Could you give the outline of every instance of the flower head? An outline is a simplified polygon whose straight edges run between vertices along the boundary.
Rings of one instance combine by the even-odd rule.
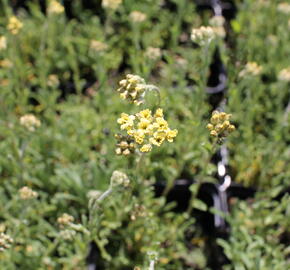
[[[6,234],[3,232],[1,232],[0,235],[0,252],[4,251],[6,249],[10,248],[12,243],[14,242],[12,238],[7,234]]]
[[[20,197],[22,200],[27,200],[36,198],[38,195],[39,194],[35,191],[34,191],[28,187],[26,186],[22,187],[19,191]]]
[[[59,14],[64,12],[64,8],[59,2],[55,0],[51,0],[49,3],[48,10],[48,14]]]
[[[17,35],[19,31],[23,26],[23,23],[14,16],[13,16],[9,18],[9,22],[8,23],[7,28],[13,35]]]
[[[226,137],[235,130],[235,126],[230,123],[231,114],[228,114],[224,112],[213,111],[210,121],[211,122],[207,125],[207,129],[211,132],[210,133],[211,136],[217,138],[217,141],[220,145]]]
[[[146,14],[143,13],[139,11],[132,11],[129,16],[131,17],[129,18],[133,21],[131,22],[139,23],[145,21],[147,17]]]
[[[144,101],[144,97],[146,89],[146,84],[144,79],[137,75],[127,74],[125,79],[124,79],[119,82],[120,87],[116,90],[120,93],[120,97],[127,100],[131,103],[138,105],[142,104]]]
[[[159,59],[162,55],[161,49],[160,48],[148,47],[146,50],[145,54],[146,58],[147,58],[151,60],[155,60]]]
[[[62,216],[58,217],[57,222],[61,227],[69,225],[69,224],[74,222],[74,217],[66,213],[65,212]]]
[[[239,77],[256,76],[260,75],[262,71],[262,66],[260,66],[255,62],[248,62],[245,66],[245,68],[244,69],[240,71],[239,76]]]
[[[169,128],[168,122],[164,119],[163,115],[163,111],[160,107],[154,114],[148,109],[143,110],[133,115],[122,114],[118,121],[122,129],[127,131],[127,135],[134,141],[141,152],[150,152],[154,145],[160,147],[164,141],[173,142],[173,139],[177,136],[178,132],[176,129],[173,130]],[[133,119],[130,123],[130,128],[123,128],[128,122],[123,123],[124,117],[127,122],[127,119]]]
[[[283,3],[279,3],[277,7],[277,10],[282,13],[286,14],[290,14],[290,4],[285,2],[281,2]]]
[[[191,40],[202,46],[210,43],[215,37],[215,33],[212,27],[208,26],[201,26],[201,27],[196,29],[192,29],[191,36]]]
[[[135,142],[133,138],[129,136],[124,136],[120,134],[116,134],[115,137],[117,140],[116,149],[115,151],[117,155],[122,155],[127,156],[134,153],[135,151],[136,145],[135,147]],[[131,130],[127,131],[128,132]]]
[[[37,130],[35,129],[41,125],[40,119],[39,121],[33,114],[27,114],[23,116],[20,119],[20,124],[27,128],[28,130],[33,132],[33,131]]]
[[[281,81],[290,82],[290,67],[288,68],[283,69],[279,72],[278,76],[278,79]]]
[[[123,186],[125,187],[129,186],[130,182],[129,178],[128,177],[125,173],[115,170],[112,175],[111,178],[111,185],[114,186]]]
[[[122,0],[102,0],[102,7],[105,8],[111,9],[113,10],[117,9],[122,2]]]

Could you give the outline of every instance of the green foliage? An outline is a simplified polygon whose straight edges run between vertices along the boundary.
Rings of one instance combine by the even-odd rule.
[[[185,0],[163,1],[144,0],[140,1],[126,0],[115,10],[102,7],[101,1],[94,0],[90,9],[81,1],[63,1],[71,5],[72,19],[65,14],[43,14],[37,1],[27,1],[27,9],[18,8],[16,16],[24,24],[17,35],[13,35],[6,29],[13,12],[10,1],[0,0],[0,35],[7,38],[7,48],[0,49],[0,230],[14,238],[12,247],[0,253],[0,269],[85,269],[89,244],[94,241],[100,250],[100,263],[105,269],[122,270],[132,269],[136,266],[148,269],[150,253],[157,253],[156,270],[207,269],[205,242],[195,220],[191,215],[192,209],[207,210],[206,205],[195,197],[201,182],[214,182],[215,167],[210,162],[214,150],[206,128],[211,110],[205,90],[211,57],[217,47],[228,72],[228,103],[227,112],[233,114],[232,121],[238,129],[227,140],[234,179],[246,185],[256,186],[260,191],[252,203],[238,202],[229,218],[232,229],[232,235],[229,242],[219,241],[232,263],[226,269],[266,269],[284,270],[288,268],[289,248],[279,240],[284,235],[289,235],[289,197],[285,196],[279,204],[273,198],[290,183],[289,115],[285,111],[289,96],[289,83],[278,79],[280,70],[289,67],[289,52],[288,17],[277,13],[277,1],[236,1],[239,7],[239,14],[230,24],[228,43],[221,39],[216,40],[207,47],[199,47],[190,40],[191,29],[208,24],[211,13],[198,14],[194,2]],[[173,144],[168,143],[147,154],[138,173],[136,167],[137,157],[116,156],[114,134],[118,132],[117,119],[122,112],[136,113],[137,109],[121,100],[117,92],[118,82],[127,73],[137,74],[159,87],[162,107],[169,125],[178,128],[178,135]],[[192,197],[187,211],[181,214],[173,211],[175,204],[165,204],[165,195],[155,199],[152,185],[158,181],[165,181],[167,185],[164,195],[179,177],[195,178],[197,182],[191,186]],[[97,200],[110,186],[110,178],[114,170],[120,170],[129,176],[130,186],[114,188],[101,202]],[[263,67],[260,75],[241,78],[239,74],[247,62],[256,62]],[[41,122],[41,126],[30,132],[19,120],[26,114],[34,114]],[[22,200],[18,190],[26,185],[38,193],[37,199]],[[57,220],[64,213],[74,216],[74,222],[62,229]],[[141,22],[133,22],[130,15],[135,10],[145,13],[146,19]],[[152,48],[158,48],[160,53],[157,57],[147,56]],[[149,105],[154,104],[155,96],[147,96]],[[138,111],[147,107],[141,104]]]

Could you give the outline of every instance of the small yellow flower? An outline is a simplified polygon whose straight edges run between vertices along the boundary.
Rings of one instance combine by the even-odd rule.
[[[60,226],[65,226],[71,224],[69,223],[73,223],[74,219],[74,217],[66,213],[65,212],[62,216],[58,217],[57,222]]]
[[[117,123],[121,125],[121,130],[127,129],[125,130],[127,130],[131,129],[134,125],[135,116],[126,114],[127,113],[122,113],[121,116],[122,117],[117,120]]]
[[[158,108],[155,113],[154,116],[156,118],[163,118],[163,109],[159,108]]]
[[[152,149],[152,145],[150,144],[144,144],[140,149],[141,152],[150,152]]]
[[[59,2],[55,0],[51,0],[49,3],[48,10],[48,14],[59,14],[64,12],[64,8]]]
[[[35,198],[38,196],[38,193],[29,188],[30,187],[25,186],[23,187],[19,190],[20,198],[23,200],[27,200]]]
[[[196,29],[192,29],[191,38],[191,40],[195,42],[200,45],[205,45],[210,43],[215,37],[215,33],[212,27],[208,26],[201,26],[200,28]]]
[[[143,13],[139,11],[132,11],[129,16],[131,17],[129,18],[133,21],[131,22],[139,23],[145,21],[147,17],[146,14]]]
[[[286,82],[290,82],[290,67],[288,68],[283,69],[279,72],[278,76],[278,80]]]
[[[39,120],[32,114],[27,114],[23,116],[20,119],[20,124],[27,128],[28,130],[32,132],[36,130],[36,128],[40,126],[41,124],[40,120]]]
[[[17,35],[19,31],[23,26],[23,23],[14,16],[13,16],[9,18],[9,22],[8,23],[7,28],[13,35]]]
[[[232,114],[228,114],[224,112],[213,111],[209,124],[207,124],[207,128],[210,132],[210,135],[217,138],[217,142],[220,144],[222,143],[224,138],[228,136],[229,134],[235,130],[235,126],[231,124],[229,120]]]
[[[122,2],[122,0],[102,0],[102,7],[104,8],[108,8],[113,10],[117,9]]]
[[[239,76],[239,77],[243,77],[256,76],[260,75],[262,71],[262,66],[259,65],[255,62],[248,62],[245,66],[245,68],[244,69],[240,71]]]
[[[132,138],[133,138],[134,142],[138,145],[141,152],[148,152],[152,150],[152,145],[161,146],[164,141],[173,142],[173,139],[177,136],[178,132],[177,129],[171,130],[168,125],[168,123],[163,117],[163,110],[160,108],[156,110],[153,117],[151,110],[147,109],[141,111],[134,116],[122,113],[120,118],[116,121],[121,125],[121,129],[126,129],[127,135]],[[127,145],[122,145],[120,142],[116,151],[117,154],[125,154],[123,149],[127,148]],[[130,123],[130,119],[132,120]]]
[[[168,142],[173,142],[173,139],[177,136],[178,132],[178,131],[177,129],[171,130],[169,129],[166,134],[166,138]]]
[[[151,120],[152,118],[152,114],[151,110],[147,109],[146,109],[144,110],[143,110],[136,114],[139,119],[143,118],[146,119]]]
[[[157,118],[156,119],[155,126],[158,130],[159,131],[166,131],[168,128],[168,122],[163,118],[159,117]]]
[[[14,242],[12,238],[13,237],[11,237],[7,234],[6,234],[3,232],[1,232],[0,235],[0,252],[2,252],[6,249],[10,248],[12,243]]]

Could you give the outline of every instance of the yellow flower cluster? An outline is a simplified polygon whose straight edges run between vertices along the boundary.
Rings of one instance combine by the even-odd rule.
[[[128,177],[125,173],[121,172],[122,171],[114,170],[110,180],[111,182],[111,186],[114,187],[119,186],[128,187],[130,183],[130,181]]]
[[[120,134],[116,134],[115,137],[117,140],[117,142],[116,147],[117,147],[115,151],[117,155],[123,155],[127,156],[134,153],[135,151],[135,147],[136,147],[133,139],[129,136],[124,136]]]
[[[74,217],[66,213],[65,212],[62,216],[58,217],[57,222],[60,226],[64,226],[68,225],[74,221]]]
[[[191,36],[191,40],[196,43],[203,46],[209,44],[215,37],[215,33],[213,28],[209,26],[202,26],[199,28],[192,29]]]
[[[283,3],[279,3],[277,6],[277,10],[282,13],[286,14],[290,14],[290,4],[285,2],[281,2]]]
[[[132,11],[129,16],[132,21],[132,22],[139,23],[145,21],[147,17],[146,14],[143,13],[139,11]]]
[[[40,126],[41,124],[40,120],[39,120],[32,114],[27,114],[25,115],[20,118],[20,124],[27,128],[28,130],[34,132],[36,128]]]
[[[283,69],[279,72],[278,76],[278,80],[288,82],[290,82],[290,67],[288,68]]]
[[[38,193],[29,188],[30,187],[25,186],[23,187],[19,190],[20,198],[23,200],[27,200],[35,198],[38,196]]]
[[[144,97],[146,89],[146,84],[144,79],[137,75],[129,74],[127,74],[125,79],[124,79],[119,82],[120,88],[116,90],[120,93],[120,97],[125,100],[125,99],[129,101],[131,103],[138,105],[142,104],[144,101]]]
[[[59,14],[64,12],[64,8],[59,2],[55,0],[51,0],[49,3],[48,10],[48,14]]]
[[[9,18],[9,22],[8,23],[7,28],[13,35],[17,35],[19,31],[23,26],[23,23],[14,16],[13,16]]]
[[[224,112],[213,111],[210,121],[210,122],[207,126],[208,130],[210,131],[210,135],[218,139],[218,143],[222,143],[224,138],[228,136],[229,134],[235,130],[235,126],[231,124],[229,120],[231,116],[231,114],[228,114]]]
[[[217,37],[224,38],[226,34],[225,27],[224,29],[225,18],[222,16],[215,16],[211,18],[209,22],[212,27],[214,32]]]
[[[0,252],[4,251],[6,249],[10,248],[11,244],[14,242],[12,238],[8,235],[2,232],[0,234]]]
[[[256,76],[260,75],[260,74],[262,71],[262,66],[259,65],[255,62],[248,62],[245,66],[245,68],[244,69],[240,71],[239,76],[239,77]]]
[[[128,135],[133,138],[136,144],[140,146],[140,152],[150,152],[152,149],[152,145],[159,146],[166,140],[169,142],[173,142],[173,140],[177,135],[178,132],[175,128],[174,130],[170,129],[167,122],[163,116],[163,110],[160,108],[158,108],[153,116],[151,110],[147,109],[141,111],[135,115],[129,115],[125,113],[122,113],[120,118],[117,121],[120,126],[121,130],[126,130]]]
[[[118,7],[122,2],[122,0],[102,0],[102,7],[106,8],[113,9],[113,10],[118,8]]]

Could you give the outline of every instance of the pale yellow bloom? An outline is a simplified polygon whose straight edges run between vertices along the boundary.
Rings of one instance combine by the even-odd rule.
[[[57,218],[57,223],[62,226],[64,226],[68,225],[74,221],[74,217],[66,213],[63,214],[63,215]]]
[[[7,234],[6,234],[3,232],[1,232],[0,235],[0,252],[2,252],[6,249],[10,248],[12,243],[14,242],[12,238],[13,237],[11,237]]]
[[[245,66],[245,67],[241,72],[240,70],[239,77],[256,76],[260,75],[262,71],[262,66],[260,66],[255,62],[248,62]]]
[[[108,45],[100,41],[96,40],[91,40],[90,43],[90,49],[96,52],[100,52],[105,51],[108,47]]]
[[[135,143],[138,145],[141,152],[148,152],[152,150],[152,145],[159,146],[166,140],[169,142],[173,142],[173,139],[177,136],[178,132],[177,129],[172,130],[170,129],[167,121],[163,117],[163,110],[160,108],[156,110],[153,117],[151,110],[147,109],[141,111],[134,116],[123,113],[121,114],[121,118],[118,119],[118,123],[121,125],[121,129],[127,129],[127,135],[133,138]],[[123,125],[128,123],[128,119],[131,117],[135,117],[133,122],[130,124],[130,128],[122,128]],[[119,143],[118,146],[117,154],[124,154],[122,149],[127,147]]]
[[[121,130],[125,130],[124,129],[128,130],[132,128],[134,124],[135,116],[126,114],[127,113],[122,113],[121,116],[122,117],[117,120],[117,123],[121,125]]]
[[[35,198],[38,196],[38,193],[29,188],[30,187],[25,186],[23,187],[19,190],[20,198],[23,200],[27,200]]]
[[[51,87],[55,87],[59,85],[59,80],[57,75],[55,74],[50,74],[48,77],[47,85]]]
[[[141,152],[150,152],[152,149],[152,145],[150,144],[144,144],[140,149]]]
[[[145,21],[147,17],[146,14],[143,13],[139,11],[132,11],[129,16],[131,17],[129,18],[133,21],[131,22],[139,23]]]
[[[49,2],[48,11],[47,10],[48,14],[59,14],[64,12],[64,8],[59,2],[55,0],[52,0]]]
[[[151,110],[147,109],[146,109],[144,110],[143,110],[136,114],[139,119],[145,118],[146,119],[151,120],[152,118],[152,114]]]
[[[159,59],[162,55],[161,49],[160,48],[148,47],[146,50],[145,55],[148,59],[155,60]]]
[[[278,4],[277,9],[279,12],[286,14],[290,14],[290,4],[285,2],[281,2],[283,3]]]
[[[207,128],[210,132],[211,137],[215,137],[219,140],[217,142],[221,144],[222,143],[224,138],[226,137],[235,130],[235,126],[230,123],[231,114],[228,114],[224,112],[213,111],[209,124],[207,124]]]
[[[37,130],[35,129],[41,125],[40,119],[39,121],[33,114],[27,114],[23,116],[20,119],[20,124],[27,128],[28,130],[33,132],[33,131]]]
[[[205,45],[210,43],[215,37],[215,33],[212,27],[208,26],[201,26],[201,27],[196,29],[192,29],[191,36],[191,40],[199,44],[200,45]]]
[[[169,129],[166,134],[166,138],[168,142],[173,142],[173,139],[177,136],[178,132],[178,131],[177,129],[171,130]]]
[[[127,74],[125,79],[124,79],[119,82],[120,88],[116,89],[120,94],[121,99],[126,99],[131,103],[138,105],[142,104],[144,101],[144,97],[146,89],[146,84],[144,79],[137,75],[129,74]]]
[[[163,116],[163,109],[159,108],[158,108],[155,113],[154,116],[154,117],[159,118],[163,118],[164,114]]]
[[[3,50],[5,50],[7,47],[7,40],[5,36],[0,36],[0,51]]]
[[[9,22],[8,23],[7,28],[13,35],[17,35],[19,31],[23,26],[23,24],[17,17],[13,16],[9,18]]]
[[[113,10],[117,9],[122,2],[122,0],[102,0],[102,7],[105,8],[113,9]]]
[[[288,68],[283,69],[279,72],[278,76],[278,80],[288,82],[290,82],[290,67]]]
[[[114,186],[121,186],[128,187],[130,183],[130,181],[127,175],[124,173],[120,171],[115,170],[114,172],[113,170],[113,173],[111,177],[111,185]]]

